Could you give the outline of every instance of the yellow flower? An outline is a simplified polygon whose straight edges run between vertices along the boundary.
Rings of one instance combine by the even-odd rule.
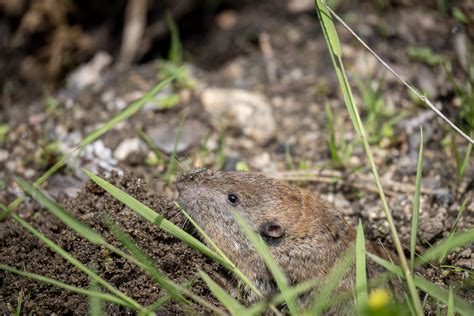
[[[369,309],[374,310],[378,310],[382,308],[389,303],[390,297],[390,295],[388,291],[384,289],[379,288],[371,292],[368,298],[368,305]]]

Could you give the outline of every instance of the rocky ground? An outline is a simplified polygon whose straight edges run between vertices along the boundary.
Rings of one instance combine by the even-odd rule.
[[[291,181],[320,194],[337,205],[352,224],[362,218],[368,238],[378,240],[391,249],[389,228],[371,179],[368,164],[343,103],[324,39],[312,6],[302,7],[272,1],[220,10],[213,18],[213,27],[202,37],[190,37],[184,41],[184,72],[177,82],[160,92],[137,113],[69,159],[66,165],[48,179],[43,189],[80,219],[107,234],[100,214],[113,215],[170,277],[181,283],[192,279],[199,267],[214,275],[223,274],[215,264],[142,220],[91,184],[85,184],[86,179],[78,167],[104,174],[115,172],[112,180],[150,207],[179,222],[171,203],[177,194],[168,175],[166,162],[176,148],[181,170],[203,167],[231,170],[242,167]],[[431,112],[413,99],[402,85],[381,66],[345,29],[338,26],[346,67],[371,138],[374,155],[402,243],[408,249],[411,227],[412,200],[419,143],[419,126],[423,125],[425,149],[418,248],[419,253],[448,236],[455,222],[461,204],[467,199],[467,206],[457,226],[458,232],[472,228],[474,221],[474,168],[471,160],[462,178],[456,176],[456,158],[450,142],[454,143],[463,155],[467,144]],[[70,73],[64,85],[56,91],[34,101],[20,102],[19,92],[4,88],[1,117],[5,132],[0,134],[0,202],[7,205],[22,193],[12,177],[19,176],[33,182],[87,135],[146,92],[168,74],[169,63],[150,61],[125,70],[116,68],[110,55],[103,52]],[[459,82],[467,82],[465,71],[470,50],[473,20],[467,25],[432,6],[418,6],[407,3],[381,8],[364,2],[361,6],[342,5],[338,10],[349,24],[409,82],[420,88],[451,119],[465,127],[467,118],[461,116],[463,100],[455,91],[449,75]],[[152,280],[130,265],[93,247],[73,233],[31,200],[27,200],[16,209],[19,215],[141,303],[151,303],[162,294]],[[0,262],[29,271],[57,278],[78,286],[88,286],[88,280],[8,217],[0,222]],[[24,312],[51,313],[81,313],[87,311],[87,299],[0,271],[0,313],[8,313],[22,289],[26,294]],[[473,247],[464,247],[450,254],[443,265],[433,264],[418,272],[445,287],[452,285],[458,294],[473,300],[472,277]],[[340,152],[354,145],[351,154],[341,163],[336,163],[328,149],[329,122],[325,109],[326,101],[332,109]],[[370,98],[360,93],[358,82],[381,88],[377,115],[373,118],[369,109]],[[216,302],[198,279],[193,287],[196,292]],[[165,305],[164,313],[186,312],[177,305]],[[448,73],[441,64],[444,59],[452,60],[452,70]],[[459,6],[471,18],[469,5]],[[154,145],[150,147],[143,139],[144,132]],[[109,313],[125,312],[109,306]]]

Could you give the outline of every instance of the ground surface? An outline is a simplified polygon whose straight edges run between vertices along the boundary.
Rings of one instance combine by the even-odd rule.
[[[352,154],[343,167],[335,166],[328,149],[328,121],[323,104],[329,100],[335,116],[337,133],[349,143],[357,139],[339,93],[337,82],[321,31],[312,8],[295,12],[279,1],[234,5],[230,2],[209,16],[209,24],[194,35],[188,25],[182,33],[187,75],[184,80],[161,93],[139,112],[87,147],[47,181],[44,189],[76,216],[109,236],[100,220],[102,212],[114,216],[171,278],[182,283],[194,277],[198,267],[214,273],[218,268],[208,260],[137,217],[101,191],[89,184],[85,186],[85,177],[77,167],[81,166],[96,172],[125,172],[127,176],[115,176],[114,181],[140,200],[166,216],[178,220],[170,203],[176,196],[176,189],[163,180],[166,167],[140,139],[140,132],[145,131],[160,149],[165,160],[174,146],[177,128],[185,115],[178,148],[182,169],[201,167],[235,169],[237,162],[244,162],[253,170],[288,179],[321,195],[337,205],[353,225],[362,218],[368,238],[380,241],[390,248],[390,236],[379,198],[371,185],[369,168],[361,145],[356,142]],[[367,107],[355,84],[358,78],[365,82],[382,82],[383,114],[379,114],[371,134],[378,136],[373,142],[374,155],[388,195],[388,199],[403,245],[408,249],[410,235],[413,188],[415,181],[419,124],[423,124],[425,151],[418,250],[422,251],[449,235],[463,200],[469,200],[457,228],[460,232],[474,226],[474,167],[471,161],[462,179],[456,178],[456,164],[449,140],[456,143],[462,155],[467,144],[426,109],[416,104],[401,85],[381,68],[367,52],[343,28],[339,29],[345,60],[364,119],[368,117]],[[44,89],[12,71],[4,85],[0,119],[10,128],[5,136],[0,138],[0,203],[9,204],[21,193],[12,176],[21,176],[32,182],[88,134],[149,89],[166,74],[163,64],[152,60],[152,48],[140,65],[124,70],[109,67],[96,77],[91,86],[84,88],[61,83],[63,69],[57,72]],[[467,3],[459,6],[472,21],[467,25],[440,11],[434,4],[418,7],[407,1],[379,8],[364,2],[360,6],[342,5],[338,10],[353,28],[406,79],[427,93],[449,118],[462,125],[460,102],[442,66],[408,56],[407,47],[430,47],[432,51],[453,61],[453,77],[460,82],[465,81],[462,43],[470,43],[473,33],[472,9]],[[30,199],[17,208],[18,214],[141,303],[149,304],[163,294],[150,279],[126,263],[91,246],[71,232]],[[0,222],[0,262],[32,272],[53,276],[76,285],[88,287],[87,277],[75,270],[9,218]],[[239,126],[213,119],[202,96],[215,87],[240,89],[265,96],[263,102],[271,108],[276,127],[264,141]],[[25,312],[33,310],[39,313],[81,313],[87,311],[87,299],[0,271],[0,313],[8,313],[8,306],[16,306],[17,295],[22,289],[26,294]],[[452,285],[458,293],[472,300],[473,248],[462,248],[447,256],[444,267],[435,264],[421,269],[420,273],[442,286]],[[281,171],[308,168],[318,171],[311,181],[303,181],[293,173],[285,174]],[[201,281],[196,281],[195,291],[213,301]],[[386,134],[380,133],[381,126],[400,114]],[[181,307],[169,304],[163,312],[174,313]],[[161,108],[172,99],[170,108]],[[334,176],[343,178],[334,185]],[[2,63],[6,63],[9,56],[2,56]],[[110,308],[109,313],[124,312]]]

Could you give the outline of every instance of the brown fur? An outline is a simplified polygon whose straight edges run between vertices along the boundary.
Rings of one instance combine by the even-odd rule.
[[[312,278],[325,276],[355,239],[355,230],[348,226],[335,206],[310,192],[258,174],[245,172],[221,172],[201,169],[186,173],[178,178],[177,185],[180,195],[179,202],[190,214],[198,224],[241,271],[267,296],[277,291],[276,285],[262,260],[253,248],[233,216],[232,209],[238,211],[258,234],[266,223],[277,223],[283,227],[284,235],[278,239],[267,238],[266,240],[273,255],[283,269],[292,285]],[[353,268],[338,286],[338,292],[348,288],[354,284],[354,273]],[[239,203],[234,206],[228,200],[228,194],[235,194],[239,199]],[[306,295],[299,304],[306,305],[310,296]],[[252,301],[257,298],[249,294],[248,300]]]

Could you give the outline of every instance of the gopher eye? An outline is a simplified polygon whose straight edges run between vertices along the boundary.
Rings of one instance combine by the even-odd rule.
[[[239,201],[238,197],[234,194],[231,193],[230,195],[229,193],[227,198],[229,202],[233,205],[237,205],[239,202]]]

